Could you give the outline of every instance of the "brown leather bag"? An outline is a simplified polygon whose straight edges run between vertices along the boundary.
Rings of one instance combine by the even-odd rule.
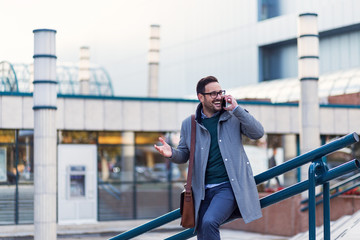
[[[195,149],[196,129],[195,115],[191,115],[191,139],[190,154],[188,170],[187,178],[187,182],[184,187],[186,187],[185,188],[181,194],[180,205],[181,221],[180,225],[185,228],[191,228],[195,227],[195,215],[193,195],[192,188],[191,189],[192,175],[193,165]]]

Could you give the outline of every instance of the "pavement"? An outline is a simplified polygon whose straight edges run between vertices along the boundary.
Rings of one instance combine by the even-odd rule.
[[[75,224],[64,225],[58,224],[57,229],[58,239],[67,240],[77,240],[81,239],[94,240],[101,240],[108,239],[128,230],[150,221],[148,220],[125,220],[123,221],[110,221],[93,223]],[[34,225],[30,224],[28,225],[6,225],[0,226],[0,240],[28,240],[33,239],[34,231]],[[278,236],[260,234],[234,230],[222,229],[220,232],[222,240],[288,240],[289,238]],[[179,224],[179,220],[174,221],[169,223],[150,232],[145,233],[132,239],[136,240],[155,240],[164,239],[184,230]],[[197,240],[194,236],[191,240]]]

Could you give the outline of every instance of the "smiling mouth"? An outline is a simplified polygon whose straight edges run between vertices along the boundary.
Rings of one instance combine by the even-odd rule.
[[[221,101],[215,101],[213,102],[215,106],[221,106]]]

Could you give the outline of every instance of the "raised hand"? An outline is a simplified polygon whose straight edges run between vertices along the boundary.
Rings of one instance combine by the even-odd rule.
[[[224,102],[225,100],[228,104],[228,107],[223,107],[223,109],[227,111],[231,111],[234,110],[237,105],[238,105],[236,100],[233,96],[229,95],[225,95],[223,99]]]
[[[169,144],[167,144],[163,138],[159,137],[159,141],[164,145],[160,146],[156,146],[158,145],[154,144],[155,149],[163,156],[168,158],[172,156],[172,150]]]

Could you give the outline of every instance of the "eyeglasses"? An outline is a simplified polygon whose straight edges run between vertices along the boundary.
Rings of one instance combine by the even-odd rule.
[[[209,93],[202,93],[200,94],[206,95],[210,95],[211,98],[214,99],[219,95],[221,96],[225,95],[226,90],[225,92],[225,90],[221,90],[218,92],[214,91]]]

